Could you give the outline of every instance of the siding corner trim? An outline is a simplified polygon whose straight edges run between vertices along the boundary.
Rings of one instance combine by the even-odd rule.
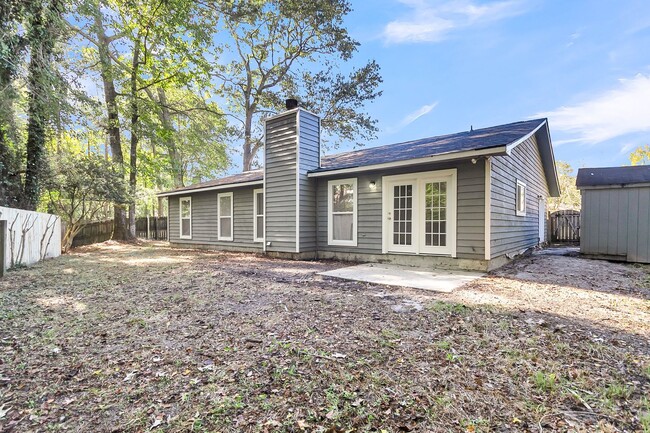
[[[485,160],[485,207],[484,214],[485,212],[484,229],[484,244],[485,260],[491,260],[491,205],[492,207],[491,198],[491,182],[492,172],[491,174],[492,162],[489,156]]]

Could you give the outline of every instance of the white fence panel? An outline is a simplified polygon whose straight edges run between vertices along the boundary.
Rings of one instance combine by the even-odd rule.
[[[58,257],[61,253],[61,222],[60,217],[54,215],[4,207],[0,207],[0,220],[6,220],[7,231],[5,242],[5,265],[6,269],[18,266],[27,266],[48,258]]]

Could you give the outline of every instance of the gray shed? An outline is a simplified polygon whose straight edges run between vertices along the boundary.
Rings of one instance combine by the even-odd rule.
[[[578,171],[576,186],[581,190],[581,236],[580,247],[582,253],[609,259],[645,263],[650,263],[650,166],[632,166],[628,167],[583,168]]]

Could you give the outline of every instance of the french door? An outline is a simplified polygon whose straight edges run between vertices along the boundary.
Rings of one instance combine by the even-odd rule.
[[[384,252],[447,255],[455,256],[456,252],[456,170],[439,171],[395,176],[387,176],[383,178],[384,209]]]

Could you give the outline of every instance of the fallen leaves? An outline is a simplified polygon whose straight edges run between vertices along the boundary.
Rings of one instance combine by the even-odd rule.
[[[11,272],[0,283],[0,430],[27,432],[48,430],[123,431],[315,432],[524,431],[587,431],[631,431],[643,412],[642,397],[650,393],[650,360],[647,344],[639,335],[648,335],[648,324],[637,318],[613,330],[605,322],[587,321],[570,315],[570,305],[553,314],[547,304],[558,299],[581,299],[580,309],[599,308],[609,295],[602,280],[594,293],[571,286],[541,286],[509,276],[507,267],[500,276],[479,280],[468,288],[446,295],[317,277],[315,272],[336,267],[337,263],[272,260],[249,255],[149,248],[145,246],[92,247],[30,268]],[[633,300],[617,303],[617,318],[649,313]],[[35,301],[45,296],[88,305],[82,312],[62,302],[44,309]],[[532,260],[527,265],[513,264],[514,273],[533,279],[541,262]],[[617,273],[617,293],[628,283]],[[182,257],[175,264],[155,257]],[[131,265],[135,259],[147,261],[147,267]],[[537,297],[535,290],[547,291],[545,297]],[[629,327],[637,334],[620,334]],[[576,265],[573,278],[582,278]],[[65,274],[60,269],[75,269],[75,273]]]

